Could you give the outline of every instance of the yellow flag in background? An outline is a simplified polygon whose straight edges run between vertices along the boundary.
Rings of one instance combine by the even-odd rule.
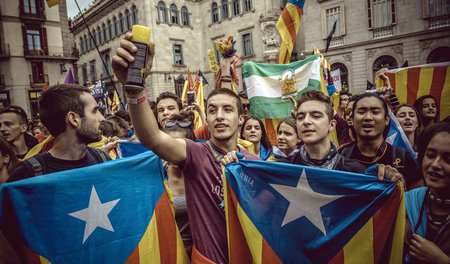
[[[61,3],[61,0],[46,0],[47,3],[49,7],[51,7],[57,5]]]

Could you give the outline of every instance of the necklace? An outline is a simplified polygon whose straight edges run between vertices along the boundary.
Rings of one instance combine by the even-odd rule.
[[[429,196],[430,200],[431,200],[437,203],[438,204],[450,205],[450,199],[442,199],[438,197],[433,195],[430,192]]]

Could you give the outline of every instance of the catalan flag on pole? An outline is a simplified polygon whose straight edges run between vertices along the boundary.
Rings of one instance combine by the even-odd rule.
[[[204,110],[204,97],[203,93],[204,87],[206,87],[208,83],[205,78],[202,72],[200,71],[197,72],[196,79],[193,83],[192,79],[189,69],[188,71],[188,80],[185,81],[184,89],[183,89],[181,101],[182,99],[182,101],[186,100],[187,96],[187,91],[194,91],[196,96],[196,99],[202,109]],[[195,128],[202,127],[203,123],[199,114],[197,111],[194,111],[195,118],[194,121]]]
[[[282,39],[279,54],[276,63],[279,64],[286,64],[290,62],[291,55],[296,39],[299,28],[301,18],[303,11],[303,7],[306,0],[289,0],[286,5],[276,25],[276,27]]]
[[[322,67],[325,69],[331,70],[331,68],[328,62],[321,52],[316,48],[315,47],[313,48],[314,54],[319,54],[321,59],[322,59]]]
[[[391,86],[393,87],[400,103],[405,103],[413,105],[417,98],[426,95],[431,95],[436,99],[440,109],[440,114],[439,121],[450,115],[450,62],[444,62],[442,63],[437,63],[390,70],[386,71],[386,76],[389,78]],[[376,87],[381,87],[385,85],[383,81],[378,78],[376,81]]]
[[[287,164],[240,160],[240,162],[227,165],[224,169],[225,208],[229,251],[229,263],[255,263],[259,264],[294,263],[402,263],[405,222],[404,194],[401,185],[387,180],[380,182],[376,176],[351,173]]]
[[[162,181],[163,171],[161,160],[149,151],[135,156],[83,168],[55,173],[6,184],[0,185],[0,227],[5,235],[23,258],[22,263],[173,263],[188,263],[188,258],[178,231],[169,199]]]

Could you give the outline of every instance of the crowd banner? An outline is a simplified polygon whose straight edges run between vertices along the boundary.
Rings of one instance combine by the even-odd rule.
[[[175,220],[171,205],[163,184],[163,167],[160,159],[152,153],[147,152],[136,156],[107,162],[88,167],[55,173],[6,184],[0,185],[0,227],[7,238],[23,257],[22,263],[189,263]]]
[[[439,114],[440,112],[439,120],[442,120],[450,115],[450,62],[445,62],[441,63],[436,63],[389,70],[385,74],[389,78],[391,86],[393,87],[400,103],[403,104],[405,103],[413,105],[417,98],[426,95],[432,95],[436,100],[440,109]],[[386,85],[384,83],[379,77],[376,81],[376,87],[378,88]]]
[[[388,180],[379,181],[375,175],[359,174],[288,164],[259,161],[250,161],[242,160],[238,163],[232,163],[224,167],[224,176],[225,204],[230,263],[272,263],[402,263],[405,222],[404,195],[402,185]]]

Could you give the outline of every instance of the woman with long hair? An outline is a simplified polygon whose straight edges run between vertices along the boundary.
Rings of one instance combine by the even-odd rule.
[[[434,123],[439,121],[439,107],[435,99],[430,95],[426,95],[417,99],[415,103],[414,102],[414,106],[418,112],[423,124],[421,130],[425,129],[426,128]]]
[[[277,145],[273,147],[273,152],[272,156],[267,160],[271,161],[275,161],[282,158],[286,158],[291,156],[295,154],[299,149],[299,145],[301,142],[298,135],[296,126],[296,122],[294,118],[290,117],[281,121],[277,129]]]
[[[417,150],[416,146],[418,135],[419,137],[419,131],[422,126],[422,122],[418,112],[413,106],[407,104],[403,104],[395,109],[394,114],[398,120],[401,126],[411,145],[416,152]]]
[[[10,144],[5,140],[1,137],[0,138],[0,185],[6,182],[8,179],[13,170],[17,167],[18,163],[18,160]]]
[[[261,119],[255,116],[251,115],[245,119],[241,127],[241,138],[253,143],[255,151],[255,154],[259,156],[263,160],[267,160],[271,154],[271,145],[265,130],[263,123]]]
[[[405,195],[405,202],[407,217],[405,244],[405,263],[450,263],[450,150],[450,123],[438,123],[432,125],[425,130],[420,136],[418,144],[418,156],[419,162],[426,186],[409,191]]]

